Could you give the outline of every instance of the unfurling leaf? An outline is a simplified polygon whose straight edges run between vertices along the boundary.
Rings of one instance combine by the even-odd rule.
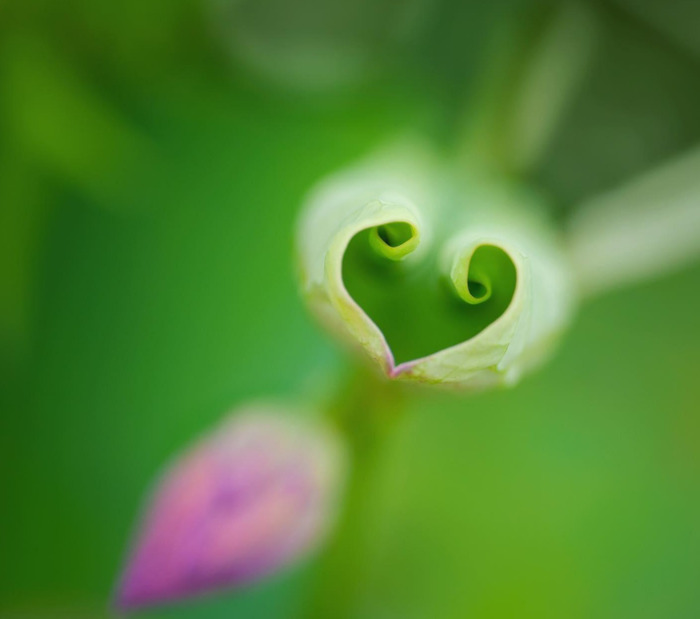
[[[570,272],[558,238],[546,225],[539,200],[526,191],[443,166],[437,159],[416,145],[400,144],[322,182],[310,196],[301,217],[297,240],[302,290],[312,310],[329,329],[359,346],[392,378],[456,385],[472,389],[515,382],[523,372],[542,361],[568,322],[573,304]]]

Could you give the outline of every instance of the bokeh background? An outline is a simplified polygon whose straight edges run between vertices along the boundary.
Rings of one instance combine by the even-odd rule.
[[[292,254],[294,220],[304,193],[314,181],[407,127],[443,140],[475,100],[492,41],[503,24],[537,15],[543,6],[521,1],[350,0],[6,0],[0,3],[0,475],[0,617],[33,619],[108,617],[111,592],[143,494],[161,464],[236,404],[251,397],[297,395],[320,390],[341,355],[307,318],[295,288]],[[376,466],[362,514],[369,550],[347,576],[354,584],[337,615],[379,619],[491,617],[683,619],[700,616],[700,267],[691,265],[680,273],[601,298],[583,308],[555,361],[514,390],[461,399],[444,395],[416,398]],[[589,3],[598,27],[590,69],[532,181],[551,195],[554,216],[563,221],[578,200],[619,183],[700,142],[700,5],[682,0],[602,0]],[[303,618],[311,596],[336,596],[335,587],[319,587],[319,559],[313,559],[249,589],[145,613],[149,617]]]

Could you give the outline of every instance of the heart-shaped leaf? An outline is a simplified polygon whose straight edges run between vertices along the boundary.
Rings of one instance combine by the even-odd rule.
[[[540,219],[541,204],[525,191],[446,168],[426,150],[403,143],[325,181],[311,194],[300,222],[298,241],[302,286],[312,309],[325,325],[361,347],[392,377],[475,388],[515,381],[525,370],[542,360],[566,324],[572,307],[571,277],[557,238]]]
[[[373,239],[382,237],[386,228],[407,224],[395,223],[364,230],[353,237],[345,253],[343,264],[343,281],[350,295],[380,329],[388,343],[397,364],[421,358],[459,344],[475,336],[501,316],[512,300],[516,281],[515,268],[509,256],[499,247],[492,245],[482,245],[475,250],[457,281],[461,287],[440,273],[437,254],[432,253],[416,264],[408,260],[398,260],[377,249]]]

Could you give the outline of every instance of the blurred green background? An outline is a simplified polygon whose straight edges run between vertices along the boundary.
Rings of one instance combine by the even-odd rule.
[[[292,254],[294,217],[306,190],[318,179],[405,128],[446,136],[474,99],[491,40],[502,24],[542,10],[529,1],[465,2],[442,0],[150,0],[96,1],[5,0],[0,5],[0,311],[2,506],[0,510],[0,616],[9,618],[106,617],[111,592],[144,491],[163,462],[240,401],[261,396],[318,392],[341,356],[307,317],[295,289]],[[363,514],[369,550],[348,580],[359,582],[338,615],[367,618],[690,618],[700,616],[700,269],[697,265],[664,279],[598,300],[582,309],[558,356],[547,368],[512,391],[459,399],[442,394],[416,400],[376,467]],[[590,3],[600,27],[589,73],[533,180],[549,193],[562,220],[579,199],[617,184],[700,141],[700,5],[680,0],[612,0]],[[320,563],[313,560],[247,590],[144,614],[154,617],[304,618],[309,596],[334,595],[316,587]]]

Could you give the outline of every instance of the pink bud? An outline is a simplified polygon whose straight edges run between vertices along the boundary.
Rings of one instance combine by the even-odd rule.
[[[333,519],[338,491],[343,475],[342,451],[333,433],[277,406],[251,405],[231,415],[214,431],[176,461],[158,483],[147,511],[117,594],[117,606],[126,609],[166,602],[222,588],[233,587],[259,579],[302,557],[321,542]]]

